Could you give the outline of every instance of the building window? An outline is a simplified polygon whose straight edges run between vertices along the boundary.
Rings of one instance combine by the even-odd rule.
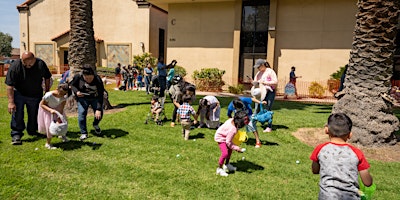
[[[267,54],[268,36],[269,19],[270,5],[270,1],[268,0],[259,1],[255,0],[244,0],[242,6],[241,30],[240,43],[240,53],[239,76],[239,83],[248,83],[251,81],[246,77],[254,77],[255,71],[253,67],[255,60],[260,58],[265,59]]]

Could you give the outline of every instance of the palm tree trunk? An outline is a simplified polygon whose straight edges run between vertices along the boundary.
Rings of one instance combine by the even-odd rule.
[[[96,51],[94,35],[93,24],[92,0],[70,0],[70,36],[68,57],[68,61],[71,69],[72,75],[76,73],[83,64],[90,64],[96,70]]]
[[[353,120],[353,137],[350,141],[359,143],[365,146],[396,143],[394,132],[399,129],[399,119],[392,112],[392,104],[381,96],[389,93],[391,85],[390,80],[393,73],[393,57],[395,49],[395,38],[397,33],[397,29],[399,10],[399,0],[358,0],[358,12],[356,15],[356,22],[352,48],[350,55],[349,65],[344,84],[344,96],[337,101],[332,110],[333,113],[342,112],[347,114]]]
[[[68,61],[70,69],[69,79],[71,80],[76,73],[80,72],[81,68],[84,64],[90,64],[96,72],[96,51],[94,35],[93,24],[92,0],[70,0],[70,35],[68,55]],[[77,105],[75,105],[75,100],[73,96],[70,96],[67,100],[66,109],[73,112],[77,110]]]

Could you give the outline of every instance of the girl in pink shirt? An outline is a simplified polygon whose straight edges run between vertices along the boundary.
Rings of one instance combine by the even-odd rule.
[[[219,161],[219,166],[216,171],[216,174],[222,176],[228,176],[227,171],[235,171],[237,167],[235,167],[229,163],[231,154],[232,154],[232,149],[241,153],[245,152],[246,150],[245,148],[241,148],[233,144],[232,140],[234,136],[240,128],[244,127],[245,125],[249,123],[249,119],[246,111],[240,111],[236,112],[234,118],[229,119],[222,125],[218,128],[215,134],[214,139],[218,144],[221,151],[221,155]],[[225,166],[224,164],[225,161]]]

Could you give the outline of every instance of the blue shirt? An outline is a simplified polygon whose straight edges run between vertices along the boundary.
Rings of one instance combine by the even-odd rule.
[[[166,65],[160,62],[157,64],[158,75],[161,76],[162,76],[166,77],[167,75]]]
[[[244,104],[248,111],[248,116],[250,117],[252,114],[252,98],[248,97],[239,97],[239,98]],[[234,108],[233,102],[232,100],[228,106],[228,109],[227,116],[231,118],[232,112],[233,112],[237,109]]]
[[[138,75],[137,80],[138,82],[142,82],[143,77],[141,76],[143,75]]]

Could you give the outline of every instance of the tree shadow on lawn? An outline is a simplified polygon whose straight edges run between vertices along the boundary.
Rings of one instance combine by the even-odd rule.
[[[129,132],[119,129],[106,129],[101,131],[101,134],[96,134],[94,130],[91,130],[90,133],[92,133],[94,136],[99,137],[114,139],[125,136],[128,134],[129,134]]]
[[[30,137],[25,139],[21,138],[22,143],[23,142],[34,142],[45,139],[46,137],[43,133],[43,136],[30,136],[28,135]],[[23,136],[26,137],[26,136],[27,135]]]
[[[108,138],[113,139],[125,136],[125,135],[129,134],[129,132],[119,129],[103,129],[101,132],[101,134],[96,134],[94,130],[91,130],[90,132],[93,136],[97,137]],[[79,138],[81,134],[80,132],[68,132],[67,135],[67,137],[71,139],[71,138],[78,139],[80,139]]]
[[[198,138],[204,139],[205,138],[205,134],[203,133],[196,133],[198,134],[189,136],[189,139],[200,139]]]
[[[253,171],[260,170],[264,170],[264,167],[255,163],[251,162],[252,161],[243,160],[239,160],[239,161],[231,163],[233,165],[237,167],[237,169],[236,171],[238,172],[253,173]]]
[[[62,143],[58,143],[54,144],[54,148],[55,147],[62,149],[64,151],[69,151],[82,148],[82,146],[88,146],[92,148],[92,150],[98,150],[102,145],[102,143],[97,143],[93,142],[83,141],[70,140],[70,141]]]
[[[138,105],[149,104],[149,105],[151,104],[150,100],[147,102],[138,102],[126,103],[122,103],[115,105],[113,105],[113,108],[124,108],[130,106]]]
[[[278,129],[289,129],[289,127],[284,125],[279,125],[273,124],[272,127],[273,132],[274,131]],[[260,126],[263,128],[264,130],[268,125],[269,124],[265,124]]]
[[[262,146],[263,145],[272,146],[279,146],[279,144],[274,142],[269,142],[265,140],[261,141]],[[256,140],[253,138],[249,138],[246,143],[248,145],[254,146],[256,144]]]

